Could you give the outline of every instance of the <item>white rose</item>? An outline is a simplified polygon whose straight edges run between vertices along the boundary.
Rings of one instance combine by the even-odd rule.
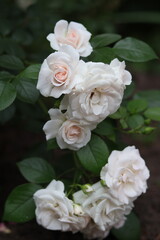
[[[63,99],[60,107],[62,109],[67,109],[68,115],[80,120],[84,120],[90,123],[97,123],[105,119],[108,115],[112,114],[117,111],[121,104],[125,87],[125,83],[122,79],[122,74],[117,75],[118,69],[116,72],[110,65],[102,63],[97,63],[90,62],[86,63],[83,63],[82,66],[83,71],[78,74],[81,74],[81,81],[75,86],[75,91],[70,94]]]
[[[89,41],[91,37],[91,33],[87,31],[87,30],[82,24],[75,22],[70,22],[68,25],[68,22],[64,20],[61,20],[57,22],[54,29],[54,33],[55,34],[51,33],[47,36],[47,38],[50,42],[51,47],[56,50],[59,50],[60,47],[65,44],[70,45],[76,49],[79,53],[81,57],[82,56],[85,57],[90,55],[92,51],[92,47]]]
[[[113,60],[112,60],[110,64],[110,65],[114,71],[116,76],[117,76],[117,78],[121,79],[121,80],[124,84],[125,85],[130,85],[131,83],[132,76],[131,75],[129,71],[125,70],[125,64],[124,60],[123,62],[120,62],[117,58]]]
[[[110,193],[110,191],[107,187],[103,187],[100,182],[97,183],[92,185],[94,192],[90,194],[85,194],[81,191],[78,192],[73,195],[74,201],[82,205],[84,212],[88,214],[93,220],[97,226],[98,230],[105,231],[109,229],[114,226],[122,226],[124,223],[126,219],[125,215],[127,215],[131,212],[133,205],[132,203],[131,203],[127,205],[122,203],[117,199],[113,197]]]
[[[127,204],[131,201],[135,200],[139,195],[146,192],[147,186],[146,180],[149,178],[149,171],[145,164],[144,160],[141,157],[138,150],[133,146],[128,146],[130,147],[126,147],[123,151],[113,151],[109,157],[108,159],[108,163],[102,168],[101,173],[101,179],[105,181],[108,187],[109,187],[112,194],[114,196],[122,202]]]
[[[46,97],[51,96],[57,98],[61,96],[63,94],[67,94],[71,92],[74,87],[77,83],[77,79],[76,70],[79,63],[79,56],[75,49],[70,46],[64,46],[60,48],[59,52],[56,52],[49,55],[44,61],[42,65],[40,70],[37,84],[37,88],[41,93],[43,95]]]
[[[88,126],[84,126],[78,121],[73,119],[71,120],[67,120],[65,114],[61,113],[61,111],[57,109],[50,109],[49,112],[51,119],[44,125],[43,129],[46,135],[46,139],[48,140],[54,138],[56,138],[56,140],[58,144],[61,149],[65,149],[67,148],[73,150],[77,150],[86,145],[90,140],[91,136],[91,132],[89,127]]]
[[[36,206],[36,217],[38,224],[42,225],[45,228],[52,230],[70,231],[75,232],[80,230],[84,228],[88,224],[89,218],[82,211],[78,213],[74,211],[74,205],[73,201],[72,201],[65,196],[64,191],[64,185],[61,181],[57,181],[53,180],[47,187],[46,189],[42,189],[37,191],[34,195],[34,199]]]

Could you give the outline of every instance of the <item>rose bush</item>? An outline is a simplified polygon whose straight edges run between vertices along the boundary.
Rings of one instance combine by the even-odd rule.
[[[130,235],[126,235],[122,227],[128,222],[129,226],[134,226],[130,219],[130,214],[134,205],[134,200],[147,189],[147,181],[149,177],[149,171],[138,150],[133,146],[127,147],[121,151],[112,149],[121,149],[122,145],[119,139],[122,133],[138,133],[145,134],[155,130],[151,125],[151,120],[160,120],[159,114],[160,110],[157,106],[154,108],[150,107],[150,102],[140,95],[133,96],[134,89],[130,72],[126,70],[125,59],[139,62],[145,58],[148,60],[157,58],[153,50],[146,44],[141,41],[131,38],[119,40],[122,36],[115,34],[104,34],[93,37],[90,42],[91,34],[82,24],[60,20],[55,25],[54,33],[49,34],[47,38],[50,42],[51,47],[57,51],[50,54],[41,65],[37,64],[29,66],[16,76],[13,76],[15,70],[24,68],[23,62],[13,56],[1,56],[0,66],[6,66],[6,62],[12,61],[11,67],[12,73],[2,72],[0,78],[9,78],[9,81],[0,81],[0,110],[4,110],[12,104],[16,97],[21,101],[34,104],[36,101],[44,112],[32,110],[32,114],[26,116],[35,115],[34,124],[34,131],[39,127],[44,130],[46,137],[47,145],[40,146],[41,151],[46,147],[46,155],[49,162],[39,157],[28,158],[18,163],[18,168],[26,180],[30,182],[17,187],[9,196],[6,202],[4,220],[15,222],[24,222],[30,220],[35,216],[39,224],[48,229],[75,232],[79,231],[88,239],[98,238],[102,239],[106,237],[113,228],[117,228],[115,236],[122,240],[130,239]],[[53,161],[53,152],[56,148],[73,150],[77,152],[67,151]],[[134,216],[133,218],[137,227],[132,233],[135,240],[139,238],[139,224]],[[22,111],[22,107],[18,101],[18,111]],[[85,62],[79,56],[88,57]],[[5,111],[2,120],[8,116]],[[50,116],[50,121],[46,115],[47,111]],[[37,88],[43,96],[39,96]]]

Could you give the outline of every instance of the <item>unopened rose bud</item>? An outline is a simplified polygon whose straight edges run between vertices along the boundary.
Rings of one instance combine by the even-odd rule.
[[[77,215],[83,215],[84,213],[81,206],[79,204],[75,204],[74,202],[73,206],[74,210],[74,214]]]
[[[107,186],[105,181],[103,180],[100,181],[100,182],[103,187],[106,187]]]
[[[143,134],[148,134],[152,133],[155,129],[154,127],[145,127],[142,131]]]
[[[93,189],[91,185],[90,184],[86,184],[81,187],[81,188],[84,193],[87,194],[94,191],[93,190]]]

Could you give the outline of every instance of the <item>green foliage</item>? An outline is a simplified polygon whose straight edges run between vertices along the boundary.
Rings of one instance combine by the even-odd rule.
[[[144,123],[144,119],[141,115],[137,114],[135,114],[133,115],[128,117],[127,122],[128,126],[132,129],[136,129],[141,127],[141,125],[142,127]]]
[[[1,55],[0,58],[0,67],[2,67],[6,69],[15,70],[22,70],[24,68],[24,64],[23,63],[18,57],[10,55]]]
[[[53,168],[51,164],[48,163],[48,162],[41,158],[37,158],[36,157],[32,158],[29,158],[25,159],[17,164],[21,173],[25,178],[26,179],[30,182],[35,183],[48,183],[53,180],[54,177],[55,179],[55,173]]]
[[[134,84],[133,80],[131,84],[126,86],[126,89],[125,89],[123,98],[126,99],[132,96],[134,92],[135,88],[135,82]]]
[[[13,77],[14,76],[10,73],[6,71],[1,71],[0,74],[0,80],[6,81],[10,81]]]
[[[17,91],[17,97],[22,101],[29,103],[34,103],[38,100],[39,96],[39,92],[36,88],[37,81],[38,77],[38,75],[40,68],[40,64],[33,64],[35,65],[31,65],[28,67],[18,75],[16,77],[13,81],[13,85],[14,84]]]
[[[3,110],[12,104],[16,97],[16,91],[13,85],[11,84],[13,83],[2,81],[0,81],[0,111]]]
[[[114,49],[115,54],[116,54],[123,59],[128,61],[135,62],[143,62],[155,59],[157,59],[157,57],[155,53],[149,45],[142,41],[136,39],[134,38],[128,37],[122,40],[121,40],[115,44],[113,49]]]
[[[35,83],[32,79],[26,78],[21,77],[21,75],[15,78],[14,82],[13,82],[17,91],[17,97],[22,101],[29,103],[34,103],[38,100],[39,96],[39,92],[36,88],[36,84]]]
[[[32,220],[35,216],[35,204],[33,198],[33,194],[38,190],[42,188],[40,185],[37,185],[32,183],[28,183],[16,187],[9,195],[5,204],[5,208],[4,213],[3,220],[13,222],[20,222],[18,223],[26,222]]]
[[[84,147],[77,151],[77,155],[79,160],[84,168],[93,173],[98,175],[101,169],[107,162],[108,157],[109,155],[109,151],[107,146],[105,142],[99,137],[95,135],[92,135],[91,141]]]
[[[33,39],[31,35],[28,31],[21,29],[16,29],[15,32],[14,31],[11,37],[14,41],[23,45],[27,45],[31,44]]]
[[[118,34],[108,33],[104,34],[101,34],[94,37],[93,38],[91,41],[91,46],[92,44],[93,48],[97,48],[104,47],[119,40],[122,37]]]
[[[96,62],[101,62],[101,61],[105,63],[111,63],[109,62],[115,58],[115,54],[112,48],[106,47],[102,47],[104,48],[100,48],[93,50],[93,51],[89,57],[87,58],[90,60]]]
[[[160,121],[160,107],[154,107],[152,108],[148,108],[144,113],[145,117],[146,117],[152,120],[159,121]]]
[[[118,239],[116,240],[139,240],[140,238],[140,224],[139,220],[136,215],[133,212],[131,213],[127,216],[127,219],[123,227],[122,227],[118,229],[112,229],[111,231],[113,235]]]
[[[40,70],[41,64],[34,64],[32,65],[31,65],[26,68],[25,69],[24,71],[19,74],[19,77],[23,78],[34,79],[36,83],[38,79],[38,75]]]
[[[159,107],[160,105],[160,90],[144,90],[146,91],[141,91],[136,94],[135,97],[136,98],[141,98],[145,99],[148,103],[148,106],[151,107]]]
[[[105,136],[112,141],[115,141],[116,140],[116,136],[114,126],[112,122],[112,121],[109,120],[111,119],[105,119],[105,120],[98,124],[95,130],[93,131],[96,133],[100,135]]]
[[[123,106],[121,106],[118,110],[118,111],[113,114],[109,115],[110,118],[114,119],[118,119],[125,118],[127,115],[127,109]]]
[[[134,99],[136,100],[129,101],[127,104],[127,108],[129,112],[133,114],[138,113],[143,111],[147,108],[147,104],[148,105],[146,100],[144,99]]]
[[[47,141],[47,150],[51,150],[55,149],[59,147],[57,143],[55,138],[53,139],[51,139]]]
[[[25,57],[25,53],[22,47],[13,40],[9,38],[2,38],[4,39],[0,39],[1,48],[1,52],[3,52],[11,55],[16,56],[22,59],[26,58]]]

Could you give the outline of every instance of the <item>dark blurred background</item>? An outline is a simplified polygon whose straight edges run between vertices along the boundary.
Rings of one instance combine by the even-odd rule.
[[[160,1],[152,0],[154,1],[138,0],[131,1],[129,0],[77,0],[79,1],[71,0],[66,1],[64,0],[7,0],[1,0],[0,5],[1,13],[0,28],[2,35],[19,44],[23,49],[13,53],[19,57],[25,58],[27,61],[36,62],[41,62],[51,51],[48,41],[45,40],[48,33],[53,32],[54,26],[58,20],[63,19],[70,21],[76,21],[85,25],[86,27],[93,35],[103,33],[119,33],[124,37],[129,36],[138,38],[150,44],[158,55],[160,51]],[[156,72],[160,71],[159,66],[154,62],[147,64],[137,64],[137,68]]]

